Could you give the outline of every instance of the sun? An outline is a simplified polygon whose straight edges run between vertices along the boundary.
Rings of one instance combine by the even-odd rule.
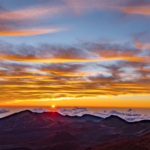
[[[54,104],[50,107],[55,108],[55,105]]]

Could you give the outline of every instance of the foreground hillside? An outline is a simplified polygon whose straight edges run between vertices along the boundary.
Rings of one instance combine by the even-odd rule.
[[[150,134],[147,134],[143,136],[135,139],[122,141],[121,142],[117,142],[105,144],[102,144],[91,148],[91,147],[84,150],[150,150]]]
[[[34,113],[30,111],[24,111],[9,116],[4,118],[0,119],[0,150],[82,150],[86,149],[96,150],[129,150],[128,147],[132,147],[137,150],[144,150],[144,148],[148,148],[148,144],[149,140],[148,141],[150,130],[150,121],[142,121],[138,122],[130,123],[116,116],[111,116],[105,119],[98,117],[90,115],[85,115],[81,117],[76,116],[70,117],[72,116],[63,116],[56,112],[49,112],[38,114],[40,113]],[[137,142],[141,144],[140,146],[136,144]],[[120,149],[122,145],[125,149]],[[114,149],[118,147],[119,149]]]

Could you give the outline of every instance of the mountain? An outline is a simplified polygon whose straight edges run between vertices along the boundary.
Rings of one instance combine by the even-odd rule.
[[[31,148],[36,149],[39,147],[43,148],[43,144],[45,147],[50,145],[49,144],[49,143],[58,144],[57,142],[61,143],[63,141],[62,145],[65,142],[69,142],[75,144],[76,144],[77,139],[80,139],[81,143],[83,143],[85,137],[87,141],[91,137],[89,136],[94,136],[95,132],[93,132],[92,128],[94,128],[99,125],[99,121],[103,120],[102,119],[102,118],[91,115],[84,115],[80,117],[76,116],[64,116],[56,112],[54,112],[34,113],[28,110],[25,110],[0,119],[0,149],[3,149],[3,147],[13,148],[14,147]]]
[[[79,150],[79,145],[78,145],[73,142],[62,142],[60,143],[54,144],[51,146],[44,148],[40,149],[42,148],[39,149],[35,149],[38,150]],[[7,150],[36,150],[31,148],[19,147],[21,148],[16,148],[4,149]]]
[[[36,130],[45,126],[52,125],[56,124],[56,122],[51,118],[45,115],[46,116],[41,116],[41,114],[33,113],[31,111],[25,110],[27,111],[24,111],[17,113],[14,114],[1,119],[0,120],[0,126],[1,130],[0,132],[5,132],[16,131],[20,132],[18,131],[32,130]]]
[[[111,115],[112,116],[108,117],[101,121],[101,124],[112,127],[122,127],[120,126],[124,125],[128,124],[128,122],[117,116]]]
[[[94,116],[89,114],[85,114],[79,118],[81,118],[81,120],[88,121],[93,121],[98,122],[104,119],[105,118],[97,117],[99,116]]]
[[[64,116],[56,112],[50,112],[38,113],[34,113],[28,110],[27,110],[17,113],[11,115],[0,119],[0,127],[1,129],[0,134],[1,132],[14,131],[19,131],[32,130],[37,130],[40,128],[44,129],[45,128],[49,128],[54,129],[59,127],[63,124],[61,123],[74,122],[83,122],[87,120],[94,121],[101,121],[103,118],[90,115],[84,115],[80,117],[76,116]]]
[[[69,142],[72,141],[76,141],[77,139],[77,138],[68,132],[64,132],[60,131],[61,132],[57,132],[42,139],[42,140],[35,142],[38,144],[48,144],[46,145],[51,144],[64,142],[68,142],[67,141]]]
[[[113,130],[114,132],[119,134],[126,135],[141,136],[150,132],[150,122],[149,120],[145,120],[137,122],[128,122],[117,116],[111,116],[109,117],[104,119],[99,123],[104,126],[113,128]]]
[[[0,119],[0,150],[61,150],[81,150],[86,149],[90,146],[93,150],[97,150],[94,148],[99,148],[99,145],[103,146],[101,147],[108,146],[108,148],[112,144],[117,144],[121,142],[128,141],[128,142],[141,137],[146,134],[150,132],[150,121],[128,122],[119,117],[115,116],[111,116],[104,119],[96,116],[90,115],[84,115],[80,117],[76,116],[64,116],[56,112],[33,113],[33,112],[26,110]]]
[[[6,149],[7,150],[33,150],[33,149],[22,147],[18,148],[14,148]]]
[[[84,150],[150,150],[150,134],[147,134],[143,136],[135,139],[122,141],[120,142],[111,143],[98,145],[96,146],[91,148],[91,147]]]
[[[60,143],[52,145],[54,146],[47,147],[41,150],[77,150],[79,149],[79,145],[75,144],[77,143],[71,142],[62,142]],[[42,149],[38,149],[40,150]]]
[[[67,115],[64,117],[72,119],[72,121],[81,121],[79,122],[87,121],[91,121],[98,122],[104,119],[105,118],[103,118],[96,116],[88,114],[85,114],[80,117],[78,116],[69,116]]]
[[[116,134],[112,134],[110,135],[106,135],[102,136],[97,140],[101,142],[98,143],[108,143],[109,140],[109,143],[111,143],[125,140],[137,138],[137,136],[133,135],[126,135]]]

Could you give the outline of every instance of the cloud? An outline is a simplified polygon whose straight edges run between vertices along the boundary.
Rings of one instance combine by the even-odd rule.
[[[150,64],[148,60],[149,56],[147,50],[142,50],[125,45],[121,46],[117,44],[103,43],[82,43],[71,46],[63,45],[57,45],[41,44],[37,46],[26,45],[24,44],[20,45],[16,45],[5,43],[1,41],[0,58],[0,80],[1,84],[0,86],[1,90],[0,91],[2,102],[8,101],[11,102],[19,99],[23,101],[26,100],[60,99],[71,98],[92,98],[101,96],[105,96],[134,95],[148,95],[149,91],[150,75],[149,77],[150,69]],[[142,57],[142,61],[135,61],[137,57]],[[131,56],[133,59],[126,59]],[[107,63],[103,63],[108,59]],[[95,60],[92,63],[91,60]]]
[[[80,116],[82,116],[84,114],[88,113],[88,112],[87,108],[81,107],[76,107],[68,109],[66,108],[58,108],[60,107],[57,108],[53,111],[56,111],[61,114],[64,115],[77,116],[75,115]],[[32,112],[41,113],[45,112],[49,112],[52,111],[46,108],[35,108],[31,110]]]
[[[76,116],[81,116],[85,114],[89,114],[97,116],[104,118],[106,118],[112,115],[118,116],[125,120],[129,122],[132,122],[144,120],[150,120],[150,116],[149,116],[145,114],[141,115],[143,114],[135,113],[137,112],[133,109],[129,109],[125,112],[122,112],[114,110],[109,111],[105,110],[101,111],[94,111],[96,112],[89,110],[87,109],[89,108],[82,107],[66,108],[58,108],[60,107],[57,108],[54,110],[63,115]],[[50,112],[50,110],[46,108],[35,108],[31,110],[32,112],[41,113],[46,112]]]
[[[145,49],[146,50],[150,50],[150,43],[143,43],[136,41],[135,40],[134,44],[136,48],[143,50]]]
[[[150,116],[144,114],[144,115],[134,112],[136,111],[132,109],[129,109],[125,112],[121,112],[114,110],[108,111],[104,110],[106,111],[99,111],[93,112],[93,115],[99,116],[104,118],[108,117],[112,115],[118,116],[122,118],[127,121],[132,122],[144,120],[150,120]]]
[[[0,109],[0,114],[6,113],[10,112],[10,110],[4,109]]]
[[[127,113],[123,113],[113,110],[109,112],[111,115],[115,115],[124,116],[135,116],[133,117],[137,116],[138,117],[142,115],[140,114],[132,114],[132,109],[128,109],[130,110],[127,110]]]
[[[78,15],[87,13],[95,11],[119,11],[127,14],[150,15],[150,13],[149,9],[150,3],[147,1],[138,0],[138,3],[134,0],[123,2],[119,0],[112,0],[114,1],[106,0],[108,1],[96,0],[58,0],[54,3],[53,1],[46,1],[42,3],[39,1],[34,1],[32,5],[27,3],[28,5],[25,7],[19,7],[11,10],[7,10],[7,9],[0,6],[0,35],[3,36],[25,36],[41,34],[57,32],[59,31],[68,29],[68,27],[59,27],[58,25],[52,26],[51,24],[53,23],[48,23],[50,19],[51,18],[62,17],[64,18],[69,15],[74,15],[78,14]],[[134,59],[131,57],[129,57],[125,59],[129,59]],[[62,60],[58,60],[57,62],[64,61]],[[78,61],[86,61],[82,59]],[[117,58],[115,57],[116,58],[111,58],[112,60]],[[139,62],[141,58],[138,58]],[[91,60],[92,63],[95,60]]]
[[[79,116],[82,116],[84,114],[88,113],[88,112],[87,108],[77,107],[75,107],[71,109],[62,108],[58,108],[57,110],[60,114],[64,115],[77,116],[75,115]]]
[[[15,51],[11,49],[7,50],[7,52],[6,53],[3,49],[6,49],[5,45],[1,51],[0,60],[11,60],[29,62],[54,63],[83,62],[98,62],[103,61],[122,60],[140,62],[149,62],[149,56],[140,56],[138,55],[142,52],[140,50],[123,47],[104,44],[90,44],[90,42],[87,46],[83,45],[78,45],[81,47],[80,48],[65,46],[60,46],[62,47],[57,46],[45,45],[41,45],[38,47],[31,47],[34,48],[30,51],[25,52],[22,50],[32,46],[24,45],[23,46],[25,47],[20,46],[19,49],[17,46],[17,48],[13,46],[16,50]]]
[[[7,36],[25,36],[34,35],[48,33],[58,32],[59,31],[63,30],[65,29],[58,28],[55,28],[51,29],[39,29],[25,30],[15,30],[17,31],[13,30],[0,31],[0,35]]]
[[[91,11],[93,11],[97,9],[97,10],[101,8],[102,6],[103,8],[102,1],[98,0],[73,0],[71,1],[67,0],[63,0],[74,13],[79,14],[87,13]]]
[[[147,0],[128,0],[124,1],[118,0],[111,0],[113,1],[108,0],[104,1],[100,0],[71,0],[73,1],[66,0],[62,0],[67,3],[67,4],[75,13],[79,14],[86,13],[90,11],[98,10],[113,11],[118,11],[123,12],[127,14],[142,15],[150,15],[150,9],[149,11],[150,2]]]
[[[56,27],[49,25],[46,24],[48,23],[45,23],[44,18],[49,17],[51,13],[52,16],[58,13],[59,12],[60,14],[62,8],[53,6],[54,7],[47,6],[45,5],[41,6],[37,5],[39,6],[35,6],[24,8],[23,8],[20,10],[14,10],[10,11],[5,9],[1,7],[0,12],[1,10],[0,19],[0,35],[3,36],[25,36],[41,34],[57,32],[60,31],[65,30],[67,29],[63,27]],[[37,26],[47,26],[49,27],[39,27]]]
[[[44,5],[40,4],[41,5],[37,4],[32,6],[28,6],[28,7],[12,11],[8,11],[3,9],[1,9],[1,13],[2,12],[0,16],[0,19],[7,20],[13,19],[14,20],[26,20],[31,21],[39,19],[42,19],[44,17],[52,17],[57,14],[59,14],[65,11],[66,8],[62,5],[57,6],[51,5],[49,3]]]
[[[106,118],[112,115],[118,116],[122,118],[127,121],[132,122],[144,120],[150,120],[150,116],[149,116],[145,114],[141,115],[143,114],[135,113],[137,112],[133,109],[129,109],[125,112],[122,112],[114,110],[109,111],[105,110],[101,111],[96,111],[94,112],[87,109],[89,108],[79,107],[76,107],[72,108],[56,108],[58,109],[54,111],[56,111],[63,115],[77,116],[81,116],[85,114],[89,114],[97,116],[104,118]]]
[[[51,111],[45,108],[35,108],[30,111],[37,113],[39,113],[47,112]]]
[[[127,4],[123,6],[115,6],[114,8],[119,10],[128,14],[132,14],[143,15],[150,15],[150,9],[149,11],[150,2],[145,0],[146,1],[141,0],[135,1],[136,0],[132,0],[128,2],[127,3]]]

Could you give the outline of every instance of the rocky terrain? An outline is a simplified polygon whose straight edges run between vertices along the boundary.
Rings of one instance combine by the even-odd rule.
[[[84,115],[80,117],[76,116],[64,116],[56,112],[34,113],[30,111],[26,110],[18,113],[13,114],[4,118],[0,119],[0,149],[3,150],[134,150],[150,150],[150,121],[128,122],[116,116],[111,116],[104,119],[96,116],[90,115]]]

